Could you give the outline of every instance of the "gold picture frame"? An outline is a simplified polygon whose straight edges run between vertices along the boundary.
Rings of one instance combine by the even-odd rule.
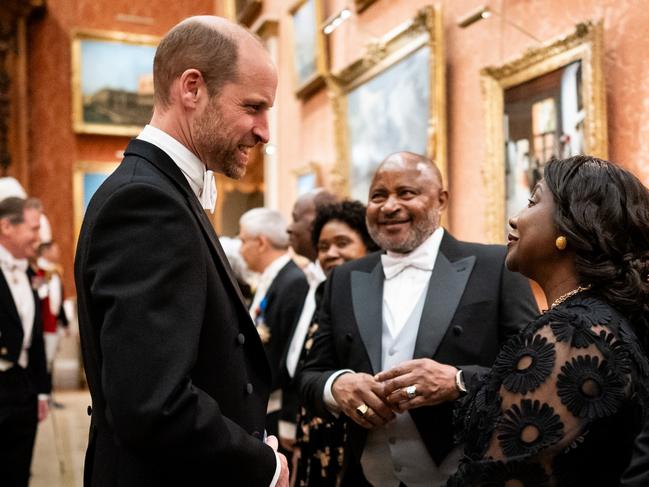
[[[483,179],[486,190],[485,215],[485,226],[486,238],[488,242],[503,243],[506,234],[507,202],[505,141],[505,93],[509,90],[551,74],[571,65],[579,67],[581,83],[581,124],[583,152],[601,158],[607,158],[608,153],[607,134],[607,121],[603,72],[603,22],[588,22],[578,24],[573,32],[550,41],[539,47],[528,50],[520,57],[500,66],[481,69],[481,85],[484,98],[486,119],[486,158],[483,169]],[[527,156],[536,156],[531,151]]]
[[[298,98],[307,98],[325,85],[324,78],[327,74],[328,70],[327,55],[324,35],[321,28],[324,20],[324,9],[323,0],[298,0],[289,10],[291,19],[293,46],[293,73],[295,93]]]
[[[142,128],[151,118],[153,107],[153,58],[159,37],[110,31],[88,30],[75,30],[72,35],[72,106],[73,127],[75,132],[82,133],[129,136],[137,135]]]
[[[334,110],[335,138],[337,160],[331,175],[331,188],[339,195],[366,201],[369,181],[377,165],[392,152],[409,151],[424,153],[436,162],[443,176],[447,175],[446,150],[445,66],[444,55],[442,14],[440,6],[427,6],[420,10],[413,19],[394,29],[381,39],[366,46],[365,55],[342,70],[327,77],[328,87]],[[357,102],[367,95],[363,92],[367,90],[376,103]],[[389,106],[403,111],[396,114],[384,109]],[[409,139],[406,143],[400,143],[390,137]],[[405,97],[405,103],[395,97]],[[372,155],[362,151],[373,151]],[[371,129],[375,134],[366,133]]]
[[[118,162],[110,162],[85,161],[75,163],[73,169],[73,208],[75,241],[79,234],[86,208],[91,198],[97,189],[105,180],[110,174],[116,170],[120,163]]]

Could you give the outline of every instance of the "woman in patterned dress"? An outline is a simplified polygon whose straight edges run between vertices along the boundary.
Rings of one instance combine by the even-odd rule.
[[[506,265],[539,283],[551,307],[503,346],[487,379],[464,399],[457,415],[461,427],[460,440],[466,444],[465,456],[456,475],[449,481],[448,486],[512,486],[537,487],[647,485],[646,469],[634,453],[634,440],[641,430],[649,407],[649,364],[646,358],[649,310],[649,191],[632,174],[609,162],[581,155],[565,160],[552,160],[546,166],[544,178],[534,189],[528,205],[511,221]]]

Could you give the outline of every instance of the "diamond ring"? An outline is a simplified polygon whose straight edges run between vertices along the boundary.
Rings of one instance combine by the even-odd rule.
[[[406,386],[405,390],[407,397],[409,400],[414,398],[417,394],[417,390],[416,385],[412,385],[407,387]]]

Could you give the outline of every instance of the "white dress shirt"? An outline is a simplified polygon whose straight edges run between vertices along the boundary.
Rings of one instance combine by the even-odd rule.
[[[429,262],[425,269],[408,265],[402,265],[403,269],[395,275],[384,279],[383,300],[383,315],[391,335],[395,338],[406,323],[423,292],[427,289],[444,233],[443,227],[439,227],[419,246],[407,254],[400,254],[388,251],[387,255],[395,261],[402,260],[406,261]],[[332,385],[336,378],[345,373],[355,371],[348,369],[342,369],[331,375],[325,384],[323,395],[323,399],[329,410],[335,413],[341,412],[336,402],[332,393]]]
[[[440,226],[419,246],[408,254],[398,254],[388,251],[387,255],[398,261],[403,259],[405,265],[402,270],[391,278],[386,277],[384,282],[383,299],[383,313],[390,332],[393,337],[397,336],[410,316],[421,295],[427,289],[444,232]],[[408,261],[423,261],[430,264],[427,266],[415,267],[407,264]]]
[[[251,305],[249,309],[250,315],[254,323],[257,316],[257,310],[262,300],[266,295],[275,278],[280,271],[291,259],[288,253],[286,253],[277,258],[270,264],[266,268],[259,277],[257,288]]]
[[[18,363],[21,367],[26,368],[28,364],[29,357],[28,352],[32,339],[32,333],[35,316],[35,303],[31,284],[27,272],[28,264],[27,259],[15,259],[11,253],[0,243],[0,266],[8,285],[22,325],[24,334],[21,352],[19,356]],[[13,364],[7,361],[0,359],[0,370],[8,370]]]
[[[293,378],[303,348],[304,342],[316,308],[315,293],[318,286],[327,279],[318,260],[315,263],[311,262],[304,270],[309,286],[309,290],[304,302],[300,316],[290,343],[287,355],[286,365],[289,376]]]
[[[198,159],[190,150],[177,140],[165,132],[151,125],[146,125],[137,138],[144,141],[152,144],[164,151],[174,162],[179,168],[187,180],[192,190],[201,203],[204,209],[210,209],[213,214],[216,200],[216,189],[214,183],[213,171],[207,170],[205,164]]]

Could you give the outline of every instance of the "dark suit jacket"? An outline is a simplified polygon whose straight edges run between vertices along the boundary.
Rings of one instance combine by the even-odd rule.
[[[93,408],[85,470],[85,486],[247,485],[269,486],[276,467],[275,454],[262,441],[271,375],[264,351],[223,251],[207,217],[180,170],[162,150],[146,142],[134,139],[126,148],[124,161],[96,192],[89,204],[80,234],[75,264],[82,349]]]
[[[309,287],[306,277],[301,269],[291,260],[280,270],[268,289],[265,297],[267,302],[264,314],[265,322],[269,329],[271,335],[270,339],[264,346],[266,350],[273,377],[273,391],[286,383],[286,376],[280,372],[280,365],[290,338],[290,333],[299,317]]]
[[[507,271],[504,267],[505,247],[460,242],[445,232],[430,281],[420,324],[413,358],[429,358],[461,368],[468,387],[473,387],[488,370],[505,338],[515,333],[537,315],[538,311],[528,283],[522,276]],[[327,282],[324,300],[318,312],[319,328],[299,379],[303,400],[320,415],[328,414],[323,401],[323,390],[328,377],[337,370],[349,368],[357,372],[378,373],[381,369],[382,301],[384,277],[379,252],[349,263],[335,269]],[[439,464],[453,447],[452,402],[436,406],[413,409],[410,413],[432,458]],[[367,432],[351,421],[349,435],[354,464],[359,463]]]
[[[17,364],[22,348],[24,336],[24,330],[14,300],[3,272],[0,271],[0,359]],[[51,389],[51,382],[47,373],[40,305],[40,301],[33,291],[34,306],[35,310],[31,344],[28,354],[28,365],[26,372],[30,380],[33,394],[49,394]]]

